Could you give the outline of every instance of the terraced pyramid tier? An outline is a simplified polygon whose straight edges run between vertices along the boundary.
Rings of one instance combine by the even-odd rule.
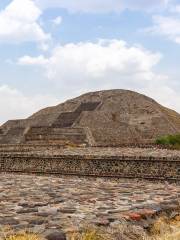
[[[88,93],[76,98],[67,101],[56,106],[43,109],[26,119],[20,120],[10,120],[0,127],[0,144],[35,143],[39,143],[43,144],[47,143],[57,143],[62,144],[66,142],[80,145],[84,144],[94,146],[118,146],[124,144],[140,144],[153,143],[156,138],[163,135],[180,133],[180,114],[173,111],[162,106],[152,99],[136,92],[125,90],[109,90],[105,91],[101,91]]]

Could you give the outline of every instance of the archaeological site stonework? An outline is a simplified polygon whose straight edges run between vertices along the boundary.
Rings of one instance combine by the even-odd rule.
[[[18,120],[9,120],[0,127],[0,218],[0,229],[7,229],[8,225],[16,231],[27,229],[43,236],[64,236],[81,230],[85,226],[92,226],[115,230],[125,222],[128,227],[128,232],[132,227],[147,229],[152,225],[153,221],[163,214],[169,218],[179,217],[180,181],[180,151],[154,144],[157,137],[169,134],[180,134],[180,115],[174,111],[167,109],[148,97],[131,91],[121,90],[111,90],[88,93],[53,107],[43,109],[26,119]],[[4,232],[0,232],[0,238],[4,238]]]
[[[160,155],[159,146],[154,145],[155,139],[160,136],[180,133],[180,115],[177,113],[160,105],[152,99],[141,94],[125,90],[110,90],[88,93],[53,107],[43,109],[26,119],[20,120],[10,120],[0,127],[0,172],[14,172],[58,174],[86,175],[95,176],[111,176],[118,177],[179,180],[180,176],[180,156],[179,151],[169,151],[168,157],[166,148]],[[142,146],[144,150],[141,152]]]

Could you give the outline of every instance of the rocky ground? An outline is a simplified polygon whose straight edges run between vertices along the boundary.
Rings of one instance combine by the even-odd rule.
[[[0,173],[0,226],[3,227],[9,225],[15,229],[29,229],[38,232],[46,232],[52,230],[63,230],[65,233],[75,231],[85,224],[93,224],[97,226],[112,227],[117,225],[126,220],[142,226],[147,227],[152,221],[153,216],[163,211],[171,211],[174,215],[179,207],[180,193],[180,185],[174,183],[172,184],[166,183],[121,179],[87,178],[80,178],[73,176],[66,176],[58,177],[50,176],[20,175],[6,174]]]

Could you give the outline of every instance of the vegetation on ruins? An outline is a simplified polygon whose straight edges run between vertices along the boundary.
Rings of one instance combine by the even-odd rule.
[[[180,238],[180,219],[178,215],[175,219],[171,220],[165,217],[161,217],[153,224],[151,229],[149,233],[145,232],[146,231],[142,228],[124,223],[120,224],[115,230],[109,229],[103,232],[102,230],[96,229],[90,229],[83,231],[80,235],[79,233],[74,235],[70,237],[70,240],[179,240]]]
[[[22,232],[11,234],[8,236],[3,236],[5,237],[1,239],[0,237],[0,239],[3,240],[43,240],[43,238],[37,234],[33,233],[30,233],[25,231],[23,232]]]
[[[160,137],[156,139],[156,144],[166,145],[168,146],[172,146],[173,148],[180,149],[180,134],[176,134],[178,135],[168,135]]]
[[[87,227],[79,231],[81,232],[72,233],[69,235],[67,235],[67,240],[180,240],[180,217],[178,214],[175,218],[171,219],[167,217],[163,216],[157,219],[154,224],[150,228],[148,233],[140,227],[134,226],[136,225],[131,225],[125,222],[119,225],[115,228],[108,228],[106,229],[98,227]],[[0,240],[44,240],[43,236],[26,231],[22,231],[14,234],[12,230],[10,235],[4,233],[4,238],[0,238]]]

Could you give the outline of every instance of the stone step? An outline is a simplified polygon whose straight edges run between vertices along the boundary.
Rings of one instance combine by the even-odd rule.
[[[33,134],[50,134],[48,135],[56,134],[54,135],[59,134],[67,134],[65,135],[72,134],[84,134],[84,129],[82,128],[65,128],[49,127],[31,127],[29,131],[28,132],[28,133]]]
[[[64,128],[65,127],[71,127],[77,118],[79,117],[80,113],[76,112],[63,112],[65,113],[61,113],[59,117],[57,119],[53,124],[54,127]]]
[[[76,144],[81,144],[86,143],[87,139],[86,140],[86,135],[83,129],[81,128],[62,128],[44,127],[31,127],[27,133],[26,133],[24,138],[26,143],[31,143],[36,142],[43,143],[48,142],[55,143],[59,143],[57,142],[64,144],[62,143],[68,142]]]

